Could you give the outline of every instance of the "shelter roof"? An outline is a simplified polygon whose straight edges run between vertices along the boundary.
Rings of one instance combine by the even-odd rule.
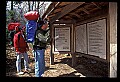
[[[45,13],[43,14],[42,18],[45,18],[46,16],[50,19],[51,23],[56,22],[56,20],[63,21],[69,21],[71,20],[77,22],[84,21],[82,20],[88,19],[95,16],[99,14],[105,13],[107,8],[108,8],[108,3],[110,2],[52,2],[49,6]],[[98,13],[101,12],[103,13]]]

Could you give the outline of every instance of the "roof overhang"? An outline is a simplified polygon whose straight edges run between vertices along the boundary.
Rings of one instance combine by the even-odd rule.
[[[88,19],[96,15],[99,15],[96,13],[102,12],[104,13],[108,7],[108,2],[52,2],[46,11],[43,15],[42,18],[45,19],[43,18],[48,17],[51,23],[60,22],[67,22],[65,23],[72,22],[70,23],[74,22],[78,22],[82,21],[86,19]],[[58,20],[60,21],[55,21]]]

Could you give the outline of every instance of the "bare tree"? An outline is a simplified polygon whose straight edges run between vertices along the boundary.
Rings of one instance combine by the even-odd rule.
[[[30,1],[28,1],[28,11],[32,10],[30,8]]]
[[[34,1],[32,1],[32,11],[34,6]]]
[[[13,1],[11,1],[11,10],[13,10]]]
[[[39,13],[39,7],[40,1],[38,1],[37,10]]]
[[[9,1],[6,1],[6,7],[8,2]]]
[[[35,10],[37,8],[36,5],[37,1],[35,1]]]

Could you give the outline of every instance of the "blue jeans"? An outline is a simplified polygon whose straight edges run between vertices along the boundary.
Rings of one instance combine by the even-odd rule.
[[[37,77],[41,77],[42,73],[43,74],[45,70],[45,62],[44,55],[45,49],[41,49],[43,50],[34,50],[35,62],[35,76]]]
[[[23,53],[18,53],[16,52],[17,57],[16,64],[17,72],[20,72],[21,70],[21,59],[22,55],[24,58],[24,62],[25,70],[29,68],[28,60],[28,56],[27,52]]]

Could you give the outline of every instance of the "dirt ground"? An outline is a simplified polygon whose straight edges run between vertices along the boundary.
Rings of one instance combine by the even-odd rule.
[[[54,65],[50,65],[50,48],[48,47],[45,52],[45,63],[46,69],[43,75],[43,77],[108,77],[108,65],[109,64],[98,61],[86,58],[87,57],[80,57],[78,54],[77,59],[77,65],[78,66],[72,67],[71,63],[72,65],[72,56],[69,54],[55,54],[54,56],[54,60],[55,64]],[[24,73],[24,75],[17,75],[16,70],[15,61],[16,63],[16,57],[14,52],[15,51],[11,49],[11,47],[6,45],[6,76],[11,77],[35,77],[34,70],[34,56],[32,54],[31,49],[28,53],[29,57],[29,65],[32,70],[29,72]],[[23,57],[22,59],[22,69],[24,72]]]

